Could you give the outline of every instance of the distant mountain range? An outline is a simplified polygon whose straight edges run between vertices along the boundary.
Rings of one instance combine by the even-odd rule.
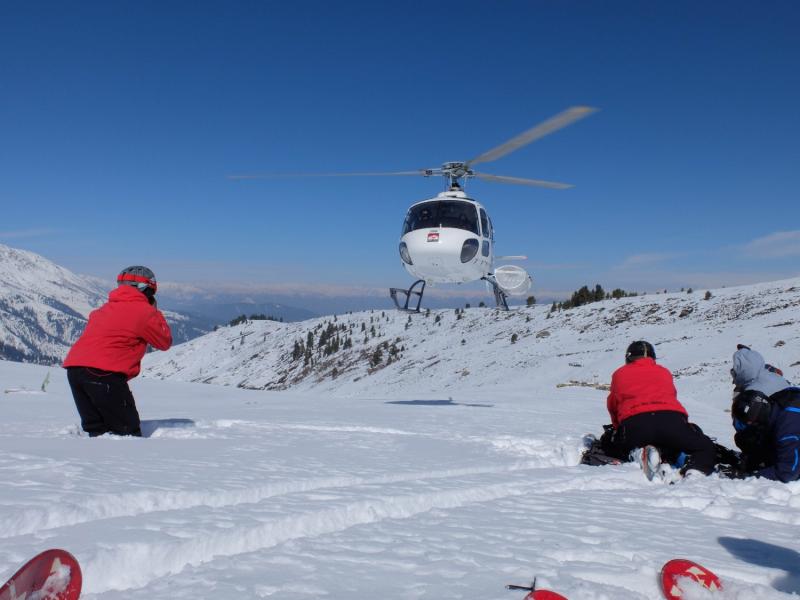
[[[89,313],[104,302],[112,283],[105,285],[98,279],[78,275],[32,252],[16,249],[0,244],[0,359],[43,364],[56,364],[61,361],[72,344],[84,329]],[[170,324],[175,342],[181,343],[210,331],[216,323],[211,318],[164,310],[165,316]]]
[[[288,322],[299,321],[319,316],[318,314],[308,310],[266,300],[250,298],[243,300],[235,295],[229,295],[221,294],[215,297],[207,295],[186,297],[185,293],[178,298],[166,290],[160,294],[160,305],[175,311],[187,314],[201,315],[216,324],[225,324],[240,316],[263,315]]]

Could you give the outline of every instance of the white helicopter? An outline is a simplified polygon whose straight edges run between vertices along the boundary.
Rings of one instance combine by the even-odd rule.
[[[494,256],[494,230],[486,209],[476,200],[467,196],[462,182],[474,177],[487,181],[543,187],[553,189],[565,189],[573,186],[563,183],[494,175],[476,172],[471,168],[476,164],[494,161],[530,143],[593,113],[597,109],[580,106],[570,108],[469,161],[444,163],[441,168],[422,169],[413,171],[362,173],[308,173],[288,176],[444,176],[446,185],[445,191],[434,197],[413,204],[406,213],[399,245],[399,253],[403,267],[417,279],[408,289],[390,288],[390,295],[398,309],[418,313],[426,284],[447,283],[466,283],[483,279],[491,287],[498,307],[508,311],[507,297],[522,295],[528,292],[532,284],[531,276],[521,267],[512,265],[494,266],[494,260],[525,260],[525,256]],[[229,179],[250,179],[287,176],[288,175],[232,175]],[[412,298],[416,298],[416,306],[410,306]]]

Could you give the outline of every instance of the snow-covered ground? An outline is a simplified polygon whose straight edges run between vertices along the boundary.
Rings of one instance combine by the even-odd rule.
[[[581,344],[581,335],[530,336],[528,343],[557,338],[558,348],[540,346],[536,355],[565,354],[561,361],[504,370],[506,381],[480,386],[450,376],[452,363],[430,366],[414,385],[364,388],[361,380],[332,391],[264,391],[143,378],[131,382],[148,438],[83,437],[63,372],[55,368],[0,362],[0,580],[40,550],[59,546],[73,553],[83,566],[86,599],[413,599],[521,600],[525,593],[504,591],[504,583],[527,584],[537,575],[539,584],[578,599],[659,599],[657,576],[661,564],[673,557],[690,557],[719,573],[726,589],[714,598],[787,598],[800,592],[800,484],[693,477],[671,485],[647,481],[636,466],[590,467],[578,465],[583,436],[607,422],[604,391],[582,385],[556,386],[571,371],[597,370],[598,381],[607,381],[612,367],[619,366],[630,331],[607,331],[604,344],[614,351],[592,360],[588,354],[567,356]],[[726,444],[730,444],[728,368],[721,361],[747,333],[720,324],[720,337],[661,343],[667,368],[708,365],[677,380],[681,396],[694,420]],[[492,359],[507,363],[523,345],[518,342]],[[784,366],[788,355],[773,356],[781,348],[761,347],[768,359]],[[458,353],[460,345],[449,352],[474,371],[485,367]],[[765,346],[770,331],[759,328],[750,337]],[[45,394],[39,389],[48,371],[52,378]],[[710,598],[706,591],[692,591],[689,598]],[[439,380],[426,376],[439,368]]]

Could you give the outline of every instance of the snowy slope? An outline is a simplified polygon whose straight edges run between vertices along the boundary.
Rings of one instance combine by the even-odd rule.
[[[534,379],[552,388],[558,385],[606,385],[630,341],[645,338],[654,344],[660,359],[677,374],[679,388],[686,380],[696,382],[697,393],[706,394],[728,380],[728,363],[737,343],[748,343],[763,351],[770,361],[782,366],[790,378],[800,379],[800,278],[776,282],[711,291],[712,297],[706,301],[704,292],[661,294],[609,300],[550,314],[550,306],[536,306],[503,313],[489,308],[466,308],[460,318],[453,309],[433,311],[427,316],[388,311],[363,312],[285,324],[259,321],[224,328],[163,353],[150,354],[144,363],[147,376],[261,389],[321,390],[336,395],[397,395],[434,390],[441,395],[458,388],[482,390],[489,398],[497,387],[522,386]],[[331,327],[340,341],[338,350],[326,356],[319,348],[319,334]],[[296,342],[307,341],[310,332],[313,338],[313,363],[291,357]],[[383,360],[370,362],[380,345]],[[352,348],[344,349],[345,339],[351,338]],[[392,346],[399,351],[390,363]]]
[[[62,371],[0,360],[0,478],[0,580],[30,556],[48,547],[63,547],[75,554],[83,567],[85,600],[227,599],[314,600],[320,599],[521,600],[524,593],[504,591],[504,583],[528,584],[532,578],[574,600],[653,600],[659,597],[656,573],[663,562],[678,555],[692,558],[715,570],[724,580],[725,592],[713,598],[778,600],[800,590],[800,484],[693,477],[671,486],[646,480],[634,465],[587,467],[577,465],[583,434],[605,423],[604,391],[588,387],[554,387],[561,374],[532,369],[501,388],[421,377],[410,393],[375,385],[371,392],[336,398],[318,388],[311,393],[270,392],[150,379],[132,381],[147,439],[88,438],[78,434],[77,419]],[[706,390],[707,379],[681,377],[687,409],[707,430],[729,442],[729,415],[708,406],[730,393],[723,378]],[[665,361],[689,362],[700,344],[696,341],[672,346]],[[715,340],[700,350],[715,356],[731,350],[726,340]],[[53,378],[45,393],[38,392],[47,372]],[[620,363],[620,352],[615,349],[608,362]],[[738,334],[749,338],[746,321]]]
[[[32,252],[16,249],[0,244],[0,359],[47,364],[59,363],[85,326],[89,313],[105,301],[110,286],[95,278],[80,276]],[[179,342],[189,340],[209,330],[187,315],[166,311],[165,315],[173,330],[173,338]]]

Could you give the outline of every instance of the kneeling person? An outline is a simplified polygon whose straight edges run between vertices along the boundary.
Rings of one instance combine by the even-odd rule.
[[[800,480],[800,388],[794,387],[773,368],[766,364],[761,354],[741,344],[733,357],[733,367],[731,371],[735,388],[731,411],[735,432],[734,441],[742,452],[742,463],[745,473],[783,482]]]
[[[141,436],[140,417],[127,382],[140,373],[141,361],[149,344],[160,350],[168,350],[172,344],[171,331],[163,315],[157,308],[155,297],[157,283],[152,270],[141,266],[133,266],[125,269],[117,276],[118,287],[109,293],[108,302],[91,313],[84,332],[69,351],[63,365],[67,369],[69,382],[83,430],[93,437],[108,433]]]
[[[709,475],[714,469],[716,453],[713,441],[702,433],[700,429],[688,421],[688,412],[678,400],[671,372],[657,364],[655,350],[648,341],[635,341],[628,347],[625,357],[626,364],[615,371],[612,377],[610,392],[607,399],[607,408],[612,421],[613,434],[604,436],[603,450],[610,455],[627,460],[632,450],[654,445],[669,463],[676,463],[682,454],[687,458],[681,469],[681,473],[694,469]]]

